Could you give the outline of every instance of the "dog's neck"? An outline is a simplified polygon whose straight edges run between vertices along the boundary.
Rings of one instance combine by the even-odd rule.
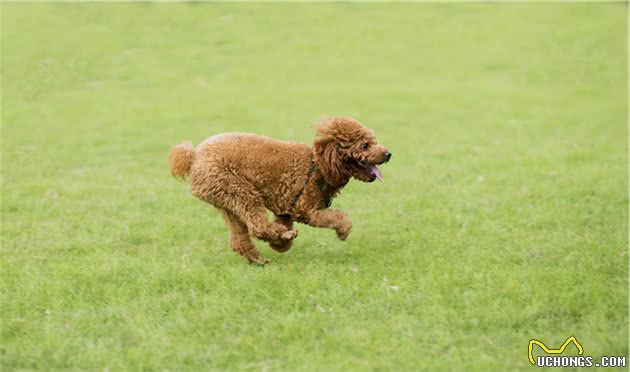
[[[316,167],[321,178],[326,187],[330,189],[331,196],[333,196],[350,181],[351,175],[346,170],[343,165],[343,161],[339,156],[334,146],[334,143],[329,143],[324,146],[315,146],[313,150],[313,155],[312,160]]]
[[[316,161],[312,158],[311,165],[306,176],[306,179],[302,188],[294,197],[289,207],[289,211],[292,211],[302,196],[305,190],[310,187],[315,187],[319,191],[321,203],[325,209],[326,208],[330,207],[333,198],[343,186],[343,185],[334,189],[326,180],[325,176],[317,165]],[[290,215],[288,212],[286,215]]]
[[[336,187],[332,186],[327,180],[324,174],[320,171],[315,162],[312,163],[316,171],[315,172],[314,181],[318,188],[320,192],[323,205],[327,208],[331,206],[332,200],[341,189],[350,180],[346,180],[343,184]]]

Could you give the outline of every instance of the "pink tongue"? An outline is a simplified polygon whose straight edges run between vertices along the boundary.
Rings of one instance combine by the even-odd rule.
[[[372,165],[370,167],[372,174],[372,175],[376,176],[379,180],[380,181],[384,180],[383,179],[383,177],[380,171],[376,166]]]

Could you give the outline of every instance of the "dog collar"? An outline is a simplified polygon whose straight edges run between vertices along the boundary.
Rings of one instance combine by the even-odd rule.
[[[328,185],[319,171],[315,163],[316,162],[312,162],[308,172],[306,179],[302,187],[298,193],[294,197],[289,207],[289,210],[292,211],[302,195],[312,176],[315,172],[320,173],[321,178],[317,181],[317,185],[322,195],[323,201],[326,208],[330,207],[331,203],[331,194],[330,185]]]

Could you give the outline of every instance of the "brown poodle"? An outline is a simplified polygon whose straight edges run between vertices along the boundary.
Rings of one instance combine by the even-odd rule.
[[[377,143],[374,133],[354,119],[338,117],[324,120],[316,125],[317,133],[313,147],[304,144],[281,141],[258,135],[238,133],[225,133],[210,137],[195,148],[189,142],[174,146],[169,156],[169,162],[173,176],[183,180],[188,174],[190,181],[192,194],[220,209],[230,230],[230,240],[233,250],[248,259],[250,263],[263,265],[269,261],[262,257],[251,240],[250,235],[268,242],[273,249],[280,252],[288,252],[297,233],[293,228],[293,221],[315,226],[335,229],[340,240],[346,240],[351,230],[352,224],[347,214],[339,210],[329,208],[332,200],[352,177],[368,183],[383,178],[377,166],[388,161],[392,155],[385,147]],[[272,211],[276,217],[274,223],[267,219],[267,210]]]

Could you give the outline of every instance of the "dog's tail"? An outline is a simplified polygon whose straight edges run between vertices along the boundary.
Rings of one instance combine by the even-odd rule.
[[[180,180],[184,180],[189,173],[192,163],[194,159],[194,149],[192,143],[188,142],[184,142],[173,147],[169,155],[168,161],[171,169],[171,173],[176,179]]]

